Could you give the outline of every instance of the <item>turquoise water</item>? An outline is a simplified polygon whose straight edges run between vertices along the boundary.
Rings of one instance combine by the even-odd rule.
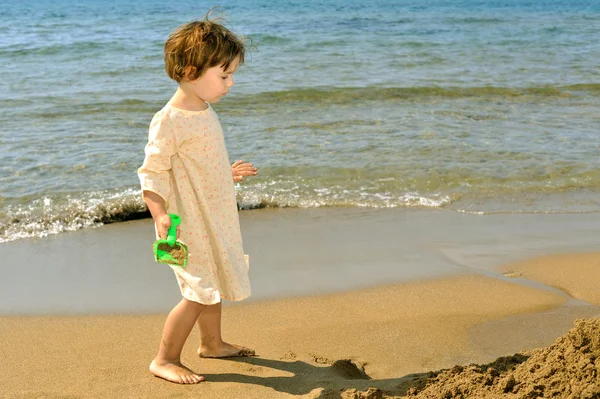
[[[230,28],[251,40],[251,56],[237,74],[234,92],[215,106],[223,124],[231,159],[247,159],[260,168],[260,175],[237,186],[240,207],[426,207],[473,213],[520,212],[559,213],[600,211],[600,139],[600,79],[599,60],[600,3],[580,1],[399,1],[299,1],[236,0],[222,3]],[[54,233],[147,216],[139,192],[136,169],[141,164],[149,120],[176,89],[162,69],[162,46],[170,31],[184,21],[203,16],[212,4],[194,1],[137,1],[0,0],[0,242]]]

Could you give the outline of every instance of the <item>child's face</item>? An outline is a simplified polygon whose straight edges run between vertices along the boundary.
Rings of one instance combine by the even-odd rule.
[[[218,102],[221,98],[227,94],[229,90],[234,84],[233,76],[237,69],[239,64],[239,59],[235,59],[229,66],[227,70],[224,70],[222,66],[217,66],[207,69],[197,80],[187,82],[196,96],[209,103],[213,103]]]

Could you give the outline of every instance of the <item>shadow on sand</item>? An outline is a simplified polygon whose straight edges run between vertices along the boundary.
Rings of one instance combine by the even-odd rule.
[[[311,398],[328,399],[340,398],[343,391],[353,389],[360,391],[367,391],[359,398],[376,398],[385,396],[404,396],[410,388],[422,388],[428,379],[429,373],[413,374],[398,378],[375,380],[370,378],[365,372],[362,365],[353,360],[347,359],[339,360],[321,365],[314,365],[298,360],[286,361],[253,357],[228,358],[227,360],[247,364],[247,370],[258,375],[249,375],[229,373],[219,374],[203,374],[208,382],[232,382],[244,384],[254,384],[271,388],[276,391],[294,395],[305,395],[312,394]],[[262,368],[268,368],[283,371],[291,376],[261,377]]]

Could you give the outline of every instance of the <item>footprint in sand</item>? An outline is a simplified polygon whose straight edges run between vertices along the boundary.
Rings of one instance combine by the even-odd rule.
[[[372,378],[365,372],[364,368],[365,364],[362,364],[352,359],[341,359],[332,361],[327,358],[313,354],[311,356],[314,362],[320,364],[329,364],[332,370],[341,377],[345,379],[349,379],[354,380],[358,379],[365,380],[369,380]]]
[[[358,380],[356,379],[365,380],[370,380],[371,378],[364,370],[364,365],[357,364],[354,360],[350,359],[340,359],[342,360],[337,360],[331,365],[332,369],[338,373],[342,377],[347,379]]]

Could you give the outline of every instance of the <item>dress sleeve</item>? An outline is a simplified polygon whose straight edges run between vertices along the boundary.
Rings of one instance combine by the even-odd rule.
[[[174,126],[170,121],[168,115],[156,115],[151,124],[149,130],[149,137],[148,142],[145,148],[145,158],[143,164],[137,171],[141,186],[142,191],[151,191],[162,197],[166,204],[170,194],[171,180],[171,157],[177,153],[177,146]]]

